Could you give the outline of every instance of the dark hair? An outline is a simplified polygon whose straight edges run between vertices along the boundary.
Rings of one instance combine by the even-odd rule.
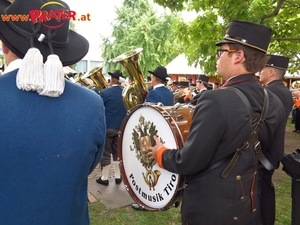
[[[267,62],[269,57],[263,52],[253,48],[241,44],[237,44],[235,43],[233,44],[228,44],[229,48],[231,49],[238,50],[242,50],[244,53],[246,59],[243,64],[246,70],[253,73],[256,73],[262,70]],[[229,53],[228,55],[230,56],[230,54],[232,55],[233,53]]]
[[[119,79],[112,77],[111,80],[112,83],[115,84],[120,84],[120,83]]]
[[[155,76],[156,80],[160,83],[165,84],[168,82],[166,81],[165,80]]]

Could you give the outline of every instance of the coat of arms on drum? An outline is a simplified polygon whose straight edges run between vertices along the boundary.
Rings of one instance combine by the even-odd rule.
[[[158,169],[153,171],[153,161],[149,160],[147,147],[151,146],[155,146],[155,142],[153,138],[154,135],[158,136],[157,134],[158,132],[154,123],[149,121],[145,121],[145,118],[141,115],[139,118],[139,123],[135,127],[132,132],[133,148],[131,146],[130,148],[135,150],[136,154],[136,157],[140,162],[146,170],[146,172],[141,174],[143,174],[143,176],[144,180],[149,187],[150,190],[155,190],[155,187],[158,181],[159,177],[161,173]],[[163,139],[161,142],[164,143]]]

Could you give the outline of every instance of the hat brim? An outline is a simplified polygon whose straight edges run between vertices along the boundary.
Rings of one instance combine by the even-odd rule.
[[[107,73],[113,78],[118,79],[120,78],[118,77],[114,74],[115,73],[109,72]]]
[[[273,68],[286,71],[288,69],[286,68],[280,67],[268,64],[267,64],[264,66]]]
[[[69,30],[69,39],[67,45],[63,47],[54,47],[53,45],[54,54],[58,55],[63,65],[66,66],[74,64],[81,60],[87,53],[89,49],[89,42],[82,36],[73,31]],[[25,37],[21,35],[9,27],[8,23],[7,23],[0,19],[0,38],[3,43],[15,54],[22,59],[24,57],[29,48],[31,48],[29,40]],[[35,43],[35,47],[39,49],[43,57],[44,63],[47,59],[47,58],[51,53],[49,48],[47,44],[41,43]],[[4,11],[11,3],[4,1],[0,1],[0,13],[2,14]]]
[[[223,44],[231,44],[238,43],[233,41],[227,40],[225,40],[225,39],[221,41],[216,43],[215,45],[220,46]]]
[[[231,40],[225,39],[221,41],[216,43],[217,46],[221,46],[223,44],[241,44],[249,47],[254,48],[265,53],[267,52],[263,49],[259,47],[255,46],[251,44],[249,44],[239,40]]]
[[[170,77],[168,74],[166,77],[162,77],[157,74],[153,73],[153,71],[148,71],[148,72],[156,77],[157,77],[165,81],[169,81],[168,80],[167,78],[171,78]]]
[[[111,72],[108,72],[108,74],[112,77],[116,79],[126,79],[126,77],[121,75],[119,76],[118,76]]]

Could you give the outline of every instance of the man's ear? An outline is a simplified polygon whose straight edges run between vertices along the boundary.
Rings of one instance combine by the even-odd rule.
[[[270,67],[268,73],[269,78],[270,77],[274,75],[275,72],[273,68]]]
[[[246,60],[245,59],[244,51],[240,50],[239,50],[235,53],[236,54],[232,56],[234,57],[236,63],[242,63]]]
[[[8,54],[9,50],[9,49],[2,41],[2,50],[4,54]]]

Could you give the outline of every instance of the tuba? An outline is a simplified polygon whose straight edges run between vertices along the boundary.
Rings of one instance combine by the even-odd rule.
[[[148,93],[144,80],[140,67],[139,58],[140,52],[144,49],[142,48],[139,48],[132,50],[122,54],[112,60],[115,63],[120,63],[125,69],[129,75],[132,81],[129,85],[124,88],[122,94],[123,101],[126,109],[129,110],[135,106],[144,102],[146,98],[147,93]]]
[[[75,80],[80,83],[87,87],[87,88],[91,89],[95,87],[100,91],[101,91],[109,86],[103,74],[102,73],[102,65],[98,65],[88,72],[80,76],[76,79]],[[88,79],[90,79],[94,82],[91,84],[88,82]]]

